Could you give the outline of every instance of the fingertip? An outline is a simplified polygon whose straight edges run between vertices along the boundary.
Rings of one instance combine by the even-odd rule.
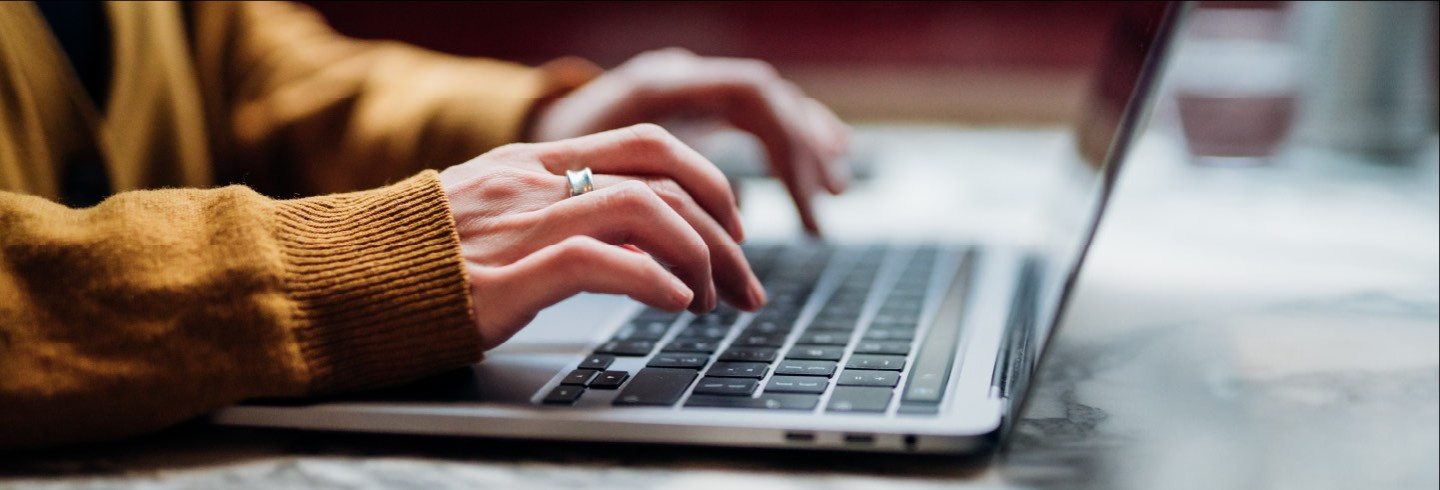
[[[691,299],[688,303],[688,310],[696,314],[703,314],[712,310],[713,299],[709,296],[713,295],[713,291],[707,294],[697,294],[691,297]]]
[[[832,195],[838,195],[844,192],[848,189],[850,181],[848,167],[843,163],[832,164],[826,173],[826,190]]]
[[[820,236],[820,227],[811,210],[807,209],[802,209],[800,213],[801,223],[807,235],[814,237]]]
[[[676,311],[683,310],[694,301],[694,292],[680,280],[672,275],[670,278],[670,290],[669,297],[671,301],[671,310]]]
[[[745,232],[740,218],[737,213],[732,219],[727,227],[727,231],[731,236],[732,239],[737,243],[742,243],[745,239]]]
[[[768,299],[765,291],[762,285],[757,281],[752,281],[750,287],[748,294],[749,296],[750,311],[754,311],[759,309],[764,306]]]

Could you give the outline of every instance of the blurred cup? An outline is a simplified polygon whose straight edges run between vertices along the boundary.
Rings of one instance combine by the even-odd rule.
[[[1195,163],[1207,165],[1255,165],[1268,163],[1271,156],[1284,146],[1289,136],[1296,108],[1298,89],[1298,55],[1285,34],[1285,11],[1276,9],[1214,9],[1202,7],[1194,11],[1176,55],[1173,84],[1176,106],[1186,143]]]

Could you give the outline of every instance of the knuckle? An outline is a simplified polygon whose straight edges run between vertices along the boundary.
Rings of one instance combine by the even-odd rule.
[[[525,190],[548,190],[556,188],[555,182],[559,178],[553,175],[537,172],[518,172],[514,178]]]
[[[696,264],[701,264],[704,270],[708,273],[710,269],[711,259],[711,249],[698,237],[691,241],[689,253],[694,259]]]
[[[582,235],[574,235],[566,238],[558,244],[557,260],[565,264],[581,264],[588,263],[593,264],[601,254],[599,247],[603,244],[591,237]],[[565,265],[561,268],[569,266]]]
[[[665,178],[648,179],[646,183],[653,193],[666,203],[673,207],[685,203],[689,200],[689,195],[678,183],[671,179]]]
[[[530,152],[533,145],[528,143],[510,143],[495,148],[488,152],[489,154],[502,157],[510,157]]]
[[[505,167],[499,167],[488,171],[478,180],[476,190],[479,198],[484,200],[498,202],[516,198],[528,189],[526,172],[517,169]]]
[[[630,143],[634,145],[639,152],[665,160],[672,161],[684,160],[686,154],[687,146],[667,130],[660,126],[650,123],[643,123],[631,127],[633,138]]]
[[[629,127],[633,138],[632,142],[641,146],[647,149],[660,148],[669,145],[674,138],[670,133],[661,126],[651,123],[641,123]]]
[[[742,67],[748,75],[758,80],[773,80],[779,78],[778,72],[772,64],[761,60],[751,59],[743,61]]]
[[[628,214],[641,214],[647,212],[655,207],[658,196],[650,187],[639,181],[626,181],[615,186],[608,206],[616,208],[615,211],[624,212]]]

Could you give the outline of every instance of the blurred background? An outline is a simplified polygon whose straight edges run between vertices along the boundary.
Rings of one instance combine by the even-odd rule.
[[[609,68],[643,51],[676,45],[709,56],[753,57],[772,62],[782,73],[851,122],[927,121],[973,125],[1061,125],[1074,120],[1113,23],[1128,2],[810,2],[788,1],[766,2],[365,2],[312,2],[338,31],[360,38],[400,40],[447,53],[498,58],[533,64],[575,54]],[[1297,132],[1312,140],[1348,139],[1340,144],[1355,147],[1382,146],[1381,152],[1418,145],[1434,126],[1436,65],[1434,2],[1362,2],[1198,1],[1186,31],[1171,92],[1160,111],[1182,111],[1183,133],[1201,163],[1262,164]],[[1358,116],[1367,106],[1384,113],[1345,126],[1325,123],[1291,124],[1297,117],[1308,121]],[[1413,126],[1403,141],[1373,142],[1396,133],[1394,125]]]
[[[444,52],[509,59],[534,64],[565,55],[579,55],[609,68],[642,51],[671,46],[685,47],[701,55],[751,57],[772,62],[780,72],[851,121],[936,120],[984,123],[1056,123],[1069,121],[1079,106],[1087,74],[1098,62],[1110,25],[1126,2],[793,2],[313,2],[335,28],[351,36],[402,40]],[[1244,8],[1274,8],[1279,2],[1257,2]]]
[[[797,2],[312,2],[338,31],[360,38],[400,40],[447,53],[493,57],[534,64],[573,54],[609,68],[645,50],[674,46],[711,56],[755,57],[773,63],[782,73],[851,122],[940,122],[954,124],[1024,126],[1062,125],[1074,121],[1111,29],[1128,2]],[[1198,164],[1263,165],[1294,137],[1404,159],[1435,127],[1436,46],[1434,2],[1361,2],[1207,1],[1194,4],[1161,114],[1179,113],[1178,126]]]

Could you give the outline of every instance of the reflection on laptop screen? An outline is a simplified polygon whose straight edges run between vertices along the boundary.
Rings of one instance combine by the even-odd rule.
[[[1137,2],[1129,4],[1113,25],[1103,59],[1091,76],[1091,87],[1072,134],[1073,140],[1063,170],[1066,174],[1056,196],[1057,201],[1048,228],[1053,235],[1050,240],[1031,337],[1035,344],[1029,348],[1032,360],[1037,360],[1052,329],[1063,313],[1065,302],[1114,184],[1119,167],[1135,139],[1155,95],[1154,88],[1167,42],[1176,19],[1176,7],[1163,2]]]

